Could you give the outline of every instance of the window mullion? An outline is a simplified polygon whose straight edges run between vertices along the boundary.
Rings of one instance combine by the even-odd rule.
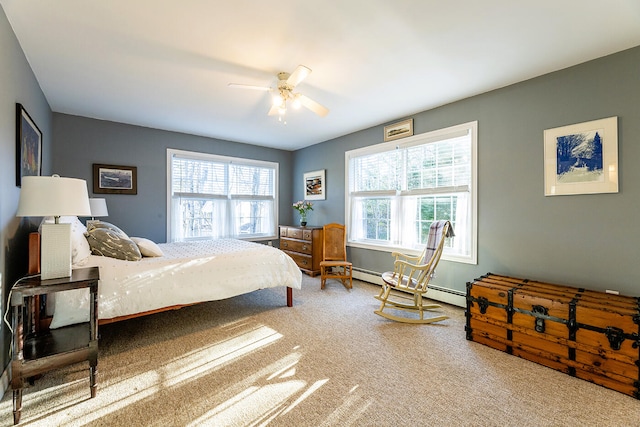
[[[350,194],[351,197],[388,197],[393,196],[397,194],[397,191],[393,190],[385,190],[383,191],[352,191]]]
[[[462,186],[440,187],[423,189],[409,190],[401,192],[401,195],[406,196],[417,196],[422,195],[441,194],[458,193],[469,192],[470,190],[468,185],[460,185]]]
[[[225,195],[201,193],[178,192],[174,192],[173,197],[187,198],[196,199],[210,200],[219,199],[225,199],[228,197]]]

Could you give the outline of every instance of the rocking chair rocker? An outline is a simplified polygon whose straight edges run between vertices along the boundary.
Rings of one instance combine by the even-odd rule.
[[[455,236],[450,221],[434,221],[430,228],[427,245],[420,256],[411,256],[396,252],[391,253],[395,258],[393,271],[382,273],[383,282],[381,291],[375,298],[382,301],[379,309],[373,312],[381,316],[398,322],[423,324],[437,322],[448,318],[448,316],[425,317],[425,313],[433,309],[442,307],[436,304],[423,304],[423,298],[428,290],[428,285],[442,254],[445,238]],[[382,311],[386,308],[396,310],[402,310],[417,313],[419,317],[405,317],[392,314]]]

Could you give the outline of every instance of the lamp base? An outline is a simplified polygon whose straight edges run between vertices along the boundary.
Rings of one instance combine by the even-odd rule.
[[[66,277],[70,277],[72,272],[71,261],[71,224],[42,224],[41,235],[41,279],[44,280]]]

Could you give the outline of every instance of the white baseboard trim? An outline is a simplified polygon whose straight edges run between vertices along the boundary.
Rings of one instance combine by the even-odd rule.
[[[434,285],[429,285],[428,298],[441,302],[464,308],[466,307],[466,295],[452,290]],[[380,274],[376,274],[375,272],[370,272],[361,270],[353,269],[353,278],[373,284],[381,285],[381,279]]]

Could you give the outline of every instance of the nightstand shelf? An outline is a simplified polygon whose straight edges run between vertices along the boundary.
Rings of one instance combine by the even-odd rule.
[[[89,362],[91,397],[95,397],[97,386],[96,382],[98,349],[97,320],[97,309],[99,269],[96,267],[73,270],[71,277],[46,280],[42,280],[37,276],[24,279],[11,289],[12,323],[14,334],[11,383],[13,391],[14,424],[19,423],[22,407],[22,391],[25,381],[50,370],[85,361]],[[39,326],[34,320],[34,297],[41,295],[88,287],[90,296],[90,312],[89,321],[50,330],[39,330]]]
[[[57,329],[27,335],[24,340],[23,349],[23,360],[28,361],[46,358],[52,356],[57,356],[63,353],[72,352],[90,346],[90,323],[88,322],[68,326]]]

